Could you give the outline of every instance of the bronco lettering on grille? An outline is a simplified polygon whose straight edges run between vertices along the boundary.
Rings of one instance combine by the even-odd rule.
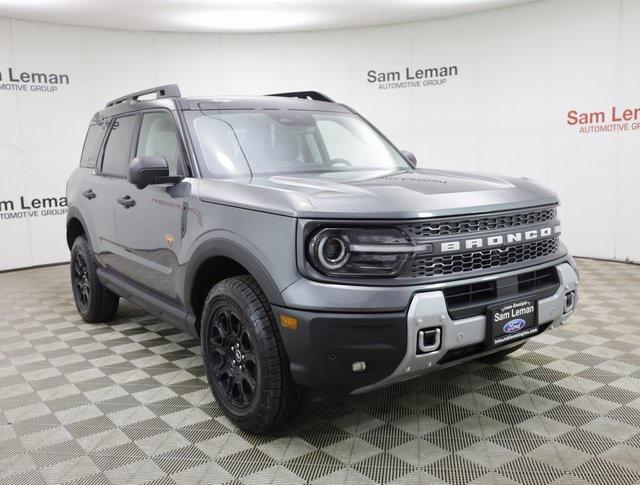
[[[546,238],[557,235],[561,232],[561,226],[558,224],[533,229],[494,235],[449,241],[441,242],[439,247],[441,253],[445,253],[465,251],[488,248],[498,248]]]

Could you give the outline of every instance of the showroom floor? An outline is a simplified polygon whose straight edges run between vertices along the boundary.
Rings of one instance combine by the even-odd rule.
[[[203,372],[198,342],[125,302],[112,326],[82,323],[75,310],[68,281],[67,265],[0,274],[0,483],[182,483],[353,483],[559,483],[640,484],[640,266],[581,260],[582,290],[580,309],[567,326],[536,338],[504,362],[473,362],[360,397],[314,397],[286,434],[258,438],[235,430],[221,414],[211,396]]]

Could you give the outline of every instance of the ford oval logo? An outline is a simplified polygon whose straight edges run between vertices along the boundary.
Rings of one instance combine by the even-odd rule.
[[[514,333],[519,331],[523,329],[526,325],[525,320],[521,319],[515,319],[506,323],[503,327],[503,331],[506,333]]]

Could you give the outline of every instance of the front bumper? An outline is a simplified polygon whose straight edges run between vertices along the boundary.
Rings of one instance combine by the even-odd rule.
[[[447,283],[413,292],[403,309],[382,312],[370,310],[379,308],[375,295],[380,289],[360,290],[360,296],[372,304],[349,312],[324,312],[274,307],[276,318],[283,314],[295,317],[299,323],[296,331],[281,327],[281,334],[291,363],[290,367],[294,380],[302,385],[328,392],[361,393],[415,377],[433,369],[454,364],[517,345],[521,340],[496,348],[490,348],[485,344],[486,317],[482,315],[452,319],[443,291]],[[558,278],[558,288],[552,295],[539,299],[537,311],[540,332],[564,324],[574,310],[577,299],[579,277],[570,259],[554,263]],[[439,342],[436,350],[418,353],[420,329],[438,329]],[[527,271],[536,271],[536,266],[513,272],[453,282],[449,285],[503,278]],[[575,300],[568,312],[565,307],[567,294],[573,294]],[[335,301],[344,302],[344,293],[337,292]],[[353,364],[365,362],[365,371]]]

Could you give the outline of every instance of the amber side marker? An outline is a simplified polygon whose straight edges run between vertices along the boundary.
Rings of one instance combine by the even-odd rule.
[[[286,328],[288,328],[292,330],[297,330],[298,322],[298,320],[294,317],[293,317],[286,315],[280,315],[279,317],[281,325]]]

